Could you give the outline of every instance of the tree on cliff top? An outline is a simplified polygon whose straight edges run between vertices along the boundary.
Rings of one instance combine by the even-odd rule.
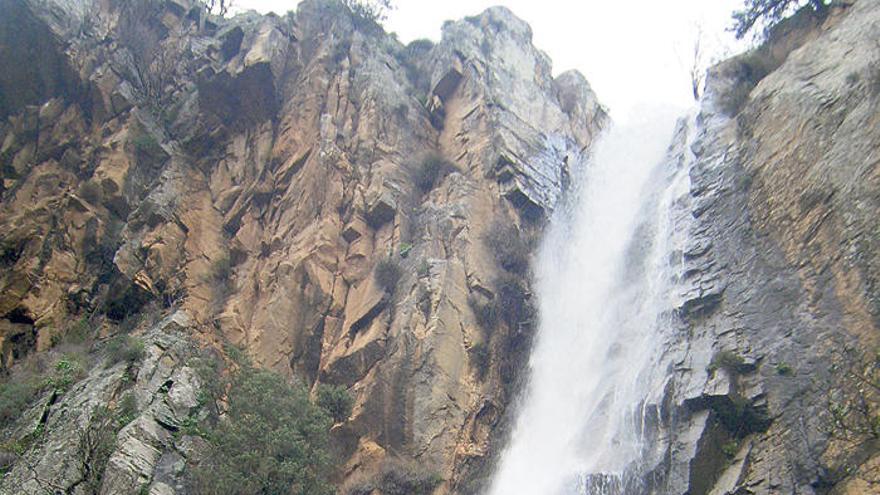
[[[387,11],[393,9],[391,0],[342,0],[342,2],[353,14],[359,18],[365,19],[377,23],[383,21],[387,18]]]
[[[734,22],[732,29],[738,39],[742,38],[756,26],[763,24],[765,32],[774,26],[780,21],[798,9],[808,5],[818,12],[823,11],[829,2],[825,0],[746,0],[743,9],[736,11],[732,14]]]

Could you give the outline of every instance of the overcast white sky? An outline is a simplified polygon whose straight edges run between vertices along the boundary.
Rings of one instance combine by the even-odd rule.
[[[393,0],[396,7],[384,24],[387,31],[396,32],[403,43],[419,38],[439,40],[442,23],[478,13],[492,5],[505,5],[532,26],[535,45],[551,57],[555,74],[574,68],[580,70],[590,82],[602,103],[609,107],[615,120],[624,120],[643,106],[670,105],[686,108],[692,103],[689,70],[693,60],[694,41],[701,30],[704,48],[719,55],[735,49],[732,36],[724,30],[730,23],[730,13],[742,4],[743,0],[406,0]],[[235,0],[236,8],[252,8],[261,12],[274,11],[281,14],[295,7],[294,0]]]

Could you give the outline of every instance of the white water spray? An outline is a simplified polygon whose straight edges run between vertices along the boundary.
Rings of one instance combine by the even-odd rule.
[[[685,164],[664,160],[675,122],[674,116],[652,112],[653,120],[612,128],[601,140],[593,157],[576,172],[574,188],[568,202],[557,210],[538,254],[535,272],[539,309],[539,327],[529,364],[530,377],[507,450],[502,455],[489,495],[620,494],[638,492],[632,481],[638,479],[639,462],[651,448],[644,434],[649,405],[659,403],[667,375],[661,364],[663,333],[669,329],[660,316],[671,307],[671,254],[677,228],[671,212],[675,199],[687,194],[688,180]]]

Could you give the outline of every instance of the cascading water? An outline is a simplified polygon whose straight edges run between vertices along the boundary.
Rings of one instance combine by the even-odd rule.
[[[672,305],[676,232],[683,231],[673,213],[675,200],[688,194],[687,164],[679,160],[664,159],[676,119],[661,112],[650,112],[656,119],[612,128],[602,139],[589,162],[576,165],[574,186],[566,202],[556,212],[537,256],[535,272],[540,324],[529,365],[530,377],[514,429],[489,491],[489,495],[639,494],[640,463],[653,447],[645,431],[660,402],[668,373],[661,361],[663,334],[670,328],[662,322]]]

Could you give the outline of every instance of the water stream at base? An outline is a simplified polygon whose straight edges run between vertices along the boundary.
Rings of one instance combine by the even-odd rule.
[[[507,450],[503,453],[488,495],[630,495],[640,493],[641,463],[653,447],[647,427],[655,418],[668,374],[660,359],[663,333],[670,330],[664,319],[672,305],[670,293],[674,277],[674,250],[683,230],[672,210],[677,199],[687,195],[689,184],[686,163],[666,157],[676,118],[658,111],[644,121],[613,127],[601,139],[592,157],[576,166],[574,185],[565,203],[556,210],[536,260],[535,281],[539,307],[539,327],[529,364],[529,378]]]

